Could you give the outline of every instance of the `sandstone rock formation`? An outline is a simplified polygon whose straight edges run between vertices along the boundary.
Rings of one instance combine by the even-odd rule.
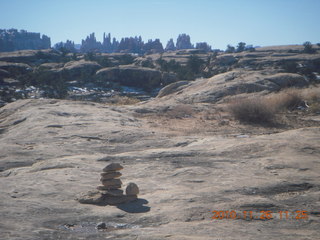
[[[2,53],[0,55],[0,61],[12,62],[17,63],[23,63],[32,65],[36,65],[46,63],[55,62],[59,62],[62,60],[61,57],[61,53],[53,49],[46,49],[44,50],[24,50],[12,52],[8,52]]]
[[[102,44],[96,40],[95,35],[96,34],[92,33],[84,40],[82,40],[82,42],[81,46],[80,51],[85,53],[88,52],[101,52],[102,48]]]
[[[54,45],[54,49],[63,51],[70,52],[74,53],[77,52],[76,47],[75,49],[75,45],[73,41],[68,40],[65,42],[60,42]]]
[[[137,37],[130,37],[122,38],[117,49],[117,52],[132,53],[142,54],[143,52],[144,43],[142,40],[141,36]]]
[[[173,39],[171,38],[167,43],[165,50],[166,51],[172,51],[176,50],[176,49]]]
[[[102,46],[102,51],[108,53],[116,52],[118,48],[119,44],[119,43],[114,37],[111,42],[111,35],[110,33],[106,36],[104,32]]]
[[[190,36],[186,34],[180,34],[177,39],[176,45],[176,49],[180,50],[181,49],[192,49],[193,47],[193,46],[190,41]]]
[[[102,82],[113,82],[122,85],[142,88],[146,90],[150,90],[153,88],[160,86],[162,79],[162,75],[160,71],[155,69],[139,67],[128,65],[127,66],[123,65],[118,67],[104,68],[98,71],[96,74],[97,81]]]
[[[7,30],[3,29],[0,29],[0,52],[9,52],[13,51],[31,49],[35,50],[40,49],[47,49],[51,47],[51,42],[49,37],[45,35],[40,36],[40,33],[36,33],[28,32],[24,30],[19,31],[16,29],[11,29]]]
[[[149,40],[148,42],[144,44],[143,51],[143,52],[147,54],[156,53],[163,53],[164,51],[162,44],[160,41],[160,39],[156,39],[153,41],[154,40]]]
[[[80,79],[81,80],[90,80],[90,77],[94,75],[101,67],[98,63],[90,61],[81,60],[79,61],[73,61],[66,63],[62,69],[59,70],[63,73],[62,75],[65,80],[68,81]]]
[[[179,81],[168,85],[160,90],[157,96],[159,98],[160,98],[167,95],[171,94],[175,92],[177,92],[182,89],[187,85],[191,83],[188,81]]]

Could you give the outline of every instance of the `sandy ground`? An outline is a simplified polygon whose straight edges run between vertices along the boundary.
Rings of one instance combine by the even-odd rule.
[[[182,116],[176,118],[170,115],[142,114],[135,110],[143,107],[108,106],[103,104],[54,100],[21,100],[0,109],[0,239],[140,239],[217,239],[319,239],[320,215],[320,124],[293,128],[273,129],[235,124],[214,112],[203,114],[200,107],[198,118]],[[101,206],[80,204],[75,199],[79,193],[94,190],[99,183],[99,173],[109,162],[119,162],[124,166],[122,180],[126,184],[134,181],[140,188],[139,199],[135,202],[113,206]],[[98,231],[95,227],[98,222],[108,223],[108,231]],[[319,116],[315,116],[312,122],[319,123]]]

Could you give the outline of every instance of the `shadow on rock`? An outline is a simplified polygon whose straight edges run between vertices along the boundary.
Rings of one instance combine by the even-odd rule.
[[[151,211],[149,206],[143,206],[149,202],[145,199],[137,198],[139,199],[133,200],[135,201],[120,204],[116,205],[117,207],[118,208],[126,212],[131,213],[142,213]]]

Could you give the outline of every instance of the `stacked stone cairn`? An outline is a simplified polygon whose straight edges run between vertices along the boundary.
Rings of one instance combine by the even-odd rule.
[[[136,200],[139,192],[138,186],[134,183],[129,183],[126,188],[125,195],[121,187],[123,182],[119,179],[122,175],[119,171],[124,168],[118,163],[111,163],[104,168],[101,174],[101,178],[100,180],[102,184],[97,187],[97,191],[90,191],[86,193],[82,193],[76,198],[80,203],[91,204],[105,205],[107,204],[111,205],[115,205]]]
[[[102,173],[101,174],[101,178],[100,180],[102,184],[96,188],[100,191],[104,199],[104,202],[111,205],[118,204],[135,200],[136,199],[139,192],[139,190],[138,186],[134,183],[129,183],[127,186],[125,195],[123,194],[123,190],[121,189],[122,183],[123,182],[119,179],[122,175],[119,171],[123,169],[123,167],[118,163],[111,163],[104,168]]]
[[[123,169],[123,168],[120,164],[116,163],[111,163],[103,169],[103,171],[101,174],[101,178],[100,180],[102,184],[102,186],[98,186],[97,188],[103,195],[108,196],[114,197],[121,196],[123,195],[123,190],[121,190],[122,182],[119,178],[122,175],[119,171]]]

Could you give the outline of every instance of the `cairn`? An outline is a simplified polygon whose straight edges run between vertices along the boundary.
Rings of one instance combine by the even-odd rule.
[[[134,183],[129,183],[126,188],[125,195],[122,189],[122,182],[119,178],[123,175],[119,171],[124,168],[118,163],[111,163],[104,168],[101,174],[101,178],[100,180],[102,185],[98,186],[96,191],[90,191],[86,193],[82,193],[76,198],[80,203],[91,204],[104,205],[108,204],[111,205],[115,205],[136,200],[139,192],[138,186]]]
[[[111,163],[103,169],[103,172],[99,175],[101,175],[101,179],[100,180],[102,184],[102,185],[97,187],[97,188],[102,194],[106,196],[110,196],[115,197],[124,195],[123,194],[123,190],[121,190],[122,183],[120,179],[118,178],[122,175],[119,171],[123,169],[123,168],[120,164],[116,163]]]
[[[100,192],[102,195],[105,202],[105,203],[113,205],[131,201],[137,199],[137,194],[139,193],[139,189],[137,185],[134,183],[129,183],[126,189],[126,194],[124,195],[122,188],[121,190],[122,182],[119,177],[123,175],[119,172],[119,171],[123,169],[123,167],[118,163],[111,163],[104,168],[102,173],[99,175],[101,175],[101,179],[100,180],[102,184],[97,187],[97,188]]]

